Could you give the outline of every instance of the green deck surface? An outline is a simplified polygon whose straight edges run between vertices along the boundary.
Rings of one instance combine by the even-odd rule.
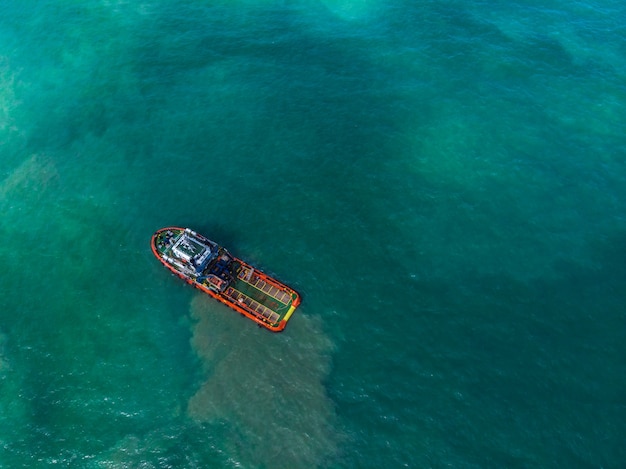
[[[292,300],[291,295],[287,303],[283,302],[248,283],[238,278],[231,286],[236,290],[257,302],[277,313],[282,316],[287,313]]]

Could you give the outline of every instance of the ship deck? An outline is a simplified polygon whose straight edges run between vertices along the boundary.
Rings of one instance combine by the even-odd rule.
[[[229,254],[215,243],[203,237],[195,239],[197,235],[191,231],[192,237],[181,238],[186,230],[179,228],[165,228],[156,233],[153,238],[153,251],[163,264],[183,279],[263,326],[275,331],[281,331],[300,302],[299,295],[290,288],[239,259]],[[230,260],[216,272],[229,282],[224,290],[214,291],[204,275],[210,275],[218,257],[207,258],[208,265],[204,264],[196,270],[190,270],[188,262],[195,262],[199,258],[203,259],[203,253],[209,256],[209,249],[219,253]],[[227,269],[226,274],[221,274]]]
[[[295,299],[295,295],[277,283],[273,282],[268,278],[261,278],[261,276],[257,275],[252,267],[244,265],[241,269],[236,280],[227,288],[226,294],[239,303],[244,305],[255,313],[261,315],[272,323],[279,323],[289,311]]]

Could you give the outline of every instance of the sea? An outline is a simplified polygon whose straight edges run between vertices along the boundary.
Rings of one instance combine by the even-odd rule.
[[[622,0],[289,0],[1,0],[0,17],[0,468],[121,468],[626,468],[626,3]],[[188,226],[297,290],[304,299],[282,333],[269,332],[170,275],[149,249],[152,233],[165,226]]]

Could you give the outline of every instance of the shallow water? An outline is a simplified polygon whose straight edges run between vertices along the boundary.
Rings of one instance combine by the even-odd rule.
[[[621,33],[625,7],[620,2],[491,4],[463,2],[386,5],[379,1],[213,2],[42,1],[26,5],[11,0],[0,5],[0,256],[3,265],[0,284],[0,465],[4,467],[314,467],[619,467],[626,458],[621,436],[626,433],[625,369],[626,231],[625,44]],[[170,276],[151,255],[148,242],[153,231],[167,225],[190,226],[298,290],[304,301],[282,334],[266,332]]]

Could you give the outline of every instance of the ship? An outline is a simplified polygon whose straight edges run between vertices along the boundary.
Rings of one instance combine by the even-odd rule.
[[[174,274],[189,284],[271,331],[278,332],[284,330],[288,321],[302,300],[296,291],[233,255],[222,246],[189,228],[167,227],[154,232],[151,241],[152,251],[159,261]]]

